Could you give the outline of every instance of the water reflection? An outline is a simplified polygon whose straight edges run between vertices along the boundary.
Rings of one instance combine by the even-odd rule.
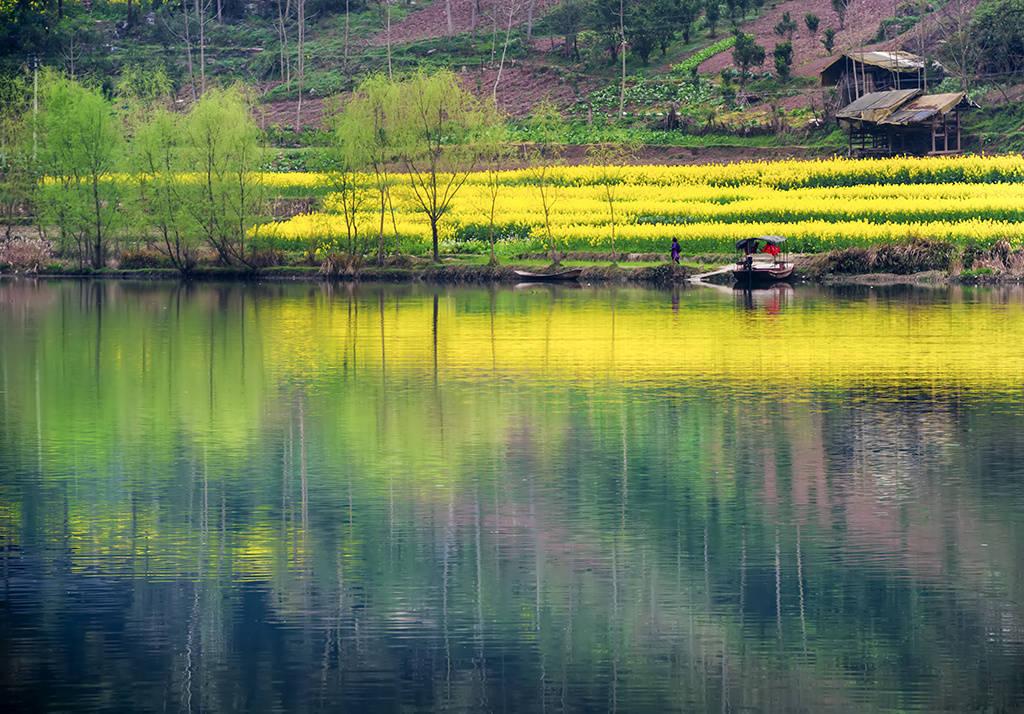
[[[746,297],[706,290],[434,290],[422,287],[152,285],[0,282],[0,425],[1,681],[15,708],[204,709],[722,710],[1013,709],[1024,693],[1021,457],[1021,296],[986,292],[798,291]]]

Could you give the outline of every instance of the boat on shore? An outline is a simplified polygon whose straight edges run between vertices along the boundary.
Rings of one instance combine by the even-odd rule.
[[[582,269],[578,268],[564,270],[548,273],[540,273],[518,269],[513,269],[520,282],[549,282],[572,281],[577,280],[582,273]]]
[[[736,243],[736,249],[743,252],[732,269],[733,276],[738,283],[747,285],[754,284],[761,284],[785,280],[791,277],[793,270],[793,264],[779,247],[786,239],[780,236],[767,235],[754,238],[742,239]]]

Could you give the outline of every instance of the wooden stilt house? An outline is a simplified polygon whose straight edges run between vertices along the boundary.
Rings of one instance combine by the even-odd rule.
[[[925,95],[919,88],[868,93],[836,112],[837,122],[847,131],[849,139],[848,155],[861,157],[903,154],[925,155],[957,153],[961,150],[961,132],[960,111],[977,106],[962,92],[945,94]]]
[[[932,61],[929,66],[925,60],[908,52],[898,51],[850,50],[841,54],[820,72],[821,86],[833,86],[837,88],[841,107],[847,105],[868,94],[893,90],[926,89],[929,83],[936,83],[942,79],[944,70],[940,64]]]

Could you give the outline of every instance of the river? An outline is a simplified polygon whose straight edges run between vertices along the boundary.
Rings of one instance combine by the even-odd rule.
[[[252,285],[0,280],[0,685],[5,710],[266,711],[1011,711],[1024,706],[1024,290],[1017,288],[859,288],[840,292],[789,286],[751,293],[696,287],[673,292],[622,288],[437,288],[426,286]]]

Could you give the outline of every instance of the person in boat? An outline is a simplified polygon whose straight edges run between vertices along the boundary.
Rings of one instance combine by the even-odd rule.
[[[681,252],[677,237],[673,237],[672,245],[670,252],[672,261],[677,264],[680,262],[680,256]]]

